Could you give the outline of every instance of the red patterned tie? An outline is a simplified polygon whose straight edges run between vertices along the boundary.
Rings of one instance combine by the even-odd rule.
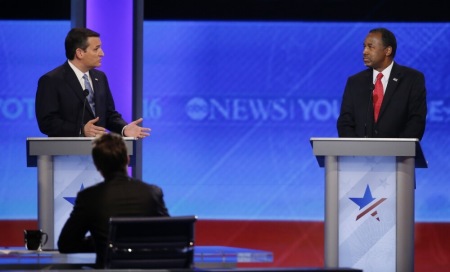
[[[377,122],[378,117],[382,102],[384,93],[383,90],[383,86],[381,80],[382,76],[383,78],[383,73],[379,73],[376,80],[373,93],[373,98],[374,114],[375,122]]]

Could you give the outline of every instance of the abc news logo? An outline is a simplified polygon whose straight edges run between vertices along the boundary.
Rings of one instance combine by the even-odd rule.
[[[293,120],[316,121],[323,121],[336,120],[339,113],[340,102],[336,99],[321,99],[279,98],[244,98],[240,97],[214,98],[195,97],[191,98],[166,98],[155,98],[144,103],[144,118],[158,119],[165,120],[180,119],[206,122],[223,121],[243,122],[254,121],[280,122]]]

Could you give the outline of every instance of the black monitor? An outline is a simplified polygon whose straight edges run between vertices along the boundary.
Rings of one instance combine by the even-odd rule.
[[[193,268],[195,223],[198,217],[194,216],[177,216],[175,217],[114,217],[110,218],[110,225],[108,241],[105,259],[105,268],[131,269],[133,268],[144,269],[185,268]]]

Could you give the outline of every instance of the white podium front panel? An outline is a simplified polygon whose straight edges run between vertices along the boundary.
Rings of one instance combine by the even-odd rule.
[[[314,153],[320,166],[325,168],[325,217],[324,234],[325,250],[324,259],[326,268],[336,268],[344,266],[355,268],[361,268],[365,271],[414,271],[414,212],[415,168],[427,168],[428,164],[423,153],[418,139],[400,138],[310,138]]]
[[[339,230],[338,234],[339,244],[339,267],[349,267],[361,269],[370,272],[386,271],[385,272],[396,271],[396,158],[391,156],[385,157],[343,156],[338,158],[339,162],[338,178],[339,182]]]
[[[54,170],[54,248],[57,248],[57,241],[62,228],[69,216],[74,204],[78,192],[83,189],[102,181],[103,179],[100,174],[96,169],[91,156],[88,155],[84,156],[53,156]]]

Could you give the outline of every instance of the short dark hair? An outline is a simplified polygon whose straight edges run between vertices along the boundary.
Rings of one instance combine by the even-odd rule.
[[[84,50],[89,46],[88,42],[88,38],[91,37],[100,37],[100,34],[94,31],[87,28],[72,28],[68,33],[65,40],[65,52],[67,59],[72,60],[74,59],[76,50],[78,48],[80,48]]]
[[[126,172],[126,167],[128,163],[128,158],[127,149],[125,143],[123,139],[119,134],[111,132],[111,133],[104,134],[93,141],[92,157],[96,168],[100,171],[104,178],[106,178],[113,173],[118,172]]]
[[[394,33],[389,30],[385,28],[375,28],[371,30],[370,29],[369,33],[381,33],[382,37],[383,45],[386,47],[390,46],[392,49],[392,58],[394,58],[396,54],[397,46],[397,41],[395,36]]]

